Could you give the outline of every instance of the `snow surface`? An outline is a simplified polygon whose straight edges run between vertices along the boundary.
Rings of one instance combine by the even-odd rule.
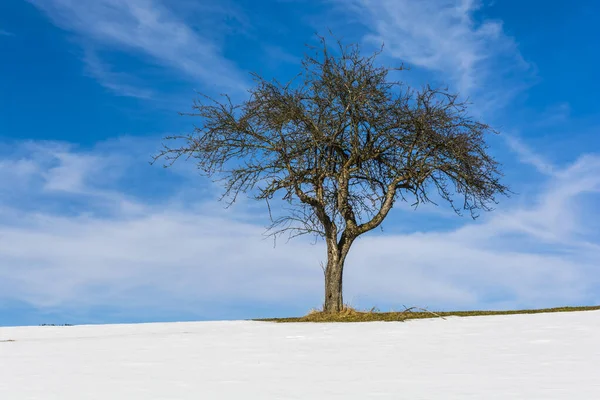
[[[0,327],[0,399],[12,400],[25,399],[63,400],[88,399],[293,399],[528,399],[600,399],[600,311],[418,320],[406,322],[382,322],[347,324],[281,324],[246,321],[56,327]]]

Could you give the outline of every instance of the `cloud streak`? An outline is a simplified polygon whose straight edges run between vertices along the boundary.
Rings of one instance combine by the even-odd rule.
[[[399,0],[355,0],[344,2],[340,1],[346,11],[361,16],[360,21],[371,31],[363,37],[365,41],[378,45],[384,42],[387,54],[410,65],[434,72],[464,96],[475,98],[483,105],[483,100],[489,107],[503,104],[516,93],[526,87],[522,79],[511,81],[511,86],[504,85],[501,90],[497,90],[499,85],[509,80],[508,75],[516,70],[521,71],[521,77],[532,68],[523,58],[514,39],[504,33],[501,21],[488,20],[476,21],[474,14],[481,6],[480,2],[475,0],[425,0],[421,1]]]
[[[135,86],[130,83],[139,81],[139,78],[123,72],[114,72],[111,67],[102,61],[92,49],[86,49],[83,59],[86,68],[86,72],[92,77],[96,79],[106,88],[118,95],[143,99],[149,99],[154,96],[154,92],[149,89],[143,88],[141,83]]]
[[[513,135],[504,135],[504,138],[509,147],[518,157],[520,162],[526,164],[533,166],[539,173],[550,176],[554,175],[554,166],[549,163],[542,157],[538,154],[534,152],[520,139]]]
[[[199,35],[158,0],[102,0],[91,2],[84,2],[73,0],[28,0],[41,10],[58,26],[74,33],[78,36],[86,51],[84,59],[88,72],[95,76],[106,87],[123,95],[138,97],[146,97],[146,91],[128,86],[121,80],[115,83],[116,73],[109,71],[107,66],[95,57],[94,49],[98,48],[123,52],[133,52],[148,60],[181,73],[188,78],[206,85],[236,90],[243,89],[244,78],[236,66],[222,55],[220,49],[208,39]]]

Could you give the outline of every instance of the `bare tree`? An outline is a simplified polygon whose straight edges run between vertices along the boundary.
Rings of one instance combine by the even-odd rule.
[[[338,41],[337,52],[332,52],[323,37],[313,55],[304,55],[301,74],[285,84],[253,74],[255,84],[247,101],[234,105],[226,94],[221,102],[204,95],[194,103],[192,115],[201,121],[192,134],[164,138],[185,141],[181,147],[170,147],[163,143],[163,148],[151,163],[164,156],[168,166],[184,155],[195,159],[201,172],[208,177],[219,176],[225,182],[223,198],[228,197],[230,206],[241,191],[255,199],[266,200],[272,222],[267,232],[276,236],[288,231],[290,237],[310,233],[325,239],[327,249],[324,312],[339,312],[343,309],[342,282],[344,262],[353,242],[361,235],[381,225],[397,200],[411,198],[414,205],[433,201],[428,195],[433,188],[459,214],[466,209],[476,219],[478,210],[489,210],[497,194],[508,194],[509,190],[498,181],[501,176],[497,163],[488,153],[483,135],[496,132],[487,125],[472,119],[466,112],[467,103],[457,101],[457,96],[428,86],[417,92],[400,82],[387,81],[389,71],[405,69],[378,67],[373,64],[381,50],[368,57],[361,56],[358,45],[345,46]],[[290,206],[285,216],[273,219],[269,202],[278,192]]]

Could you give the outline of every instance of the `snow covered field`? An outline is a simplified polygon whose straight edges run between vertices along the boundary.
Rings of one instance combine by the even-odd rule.
[[[61,400],[102,399],[428,399],[543,399],[600,400],[600,311],[418,320],[403,323],[315,324],[281,324],[244,321],[59,327],[0,327],[0,399],[12,400],[27,399]]]

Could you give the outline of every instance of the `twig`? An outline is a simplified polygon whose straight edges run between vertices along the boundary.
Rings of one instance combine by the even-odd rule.
[[[408,308],[404,305],[402,306],[406,309],[401,313],[412,312],[413,309],[419,310],[424,312],[429,313],[433,315],[442,319],[447,320],[444,317],[434,312],[428,310],[424,308],[416,307],[412,307]]]

